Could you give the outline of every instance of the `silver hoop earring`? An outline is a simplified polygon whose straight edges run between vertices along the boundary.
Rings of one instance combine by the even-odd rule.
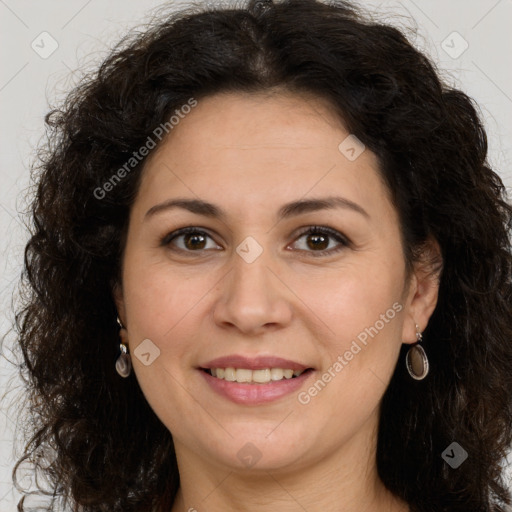
[[[429,362],[425,351],[420,344],[423,338],[418,325],[416,325],[416,331],[417,342],[410,347],[406,355],[406,364],[409,375],[416,380],[423,380],[427,375],[429,371]]]
[[[117,359],[115,365],[116,371],[121,377],[126,378],[130,375],[132,367],[130,354],[128,352],[128,347],[124,343],[120,343],[120,354]],[[122,330],[124,328],[118,316],[117,321]]]

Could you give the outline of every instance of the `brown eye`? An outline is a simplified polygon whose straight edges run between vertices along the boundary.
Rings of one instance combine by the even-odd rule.
[[[329,243],[329,238],[322,234],[317,234],[316,233],[307,235],[307,243],[309,248],[314,249],[324,250],[328,247]]]
[[[337,231],[330,228],[324,227],[313,226],[304,231],[296,240],[295,245],[297,241],[303,238],[305,239],[305,244],[298,250],[309,252],[314,256],[330,255],[341,250],[345,247],[349,246],[349,240]],[[333,247],[329,248],[333,240],[336,242]]]
[[[218,247],[215,243],[212,247],[207,247],[208,239],[212,240],[210,235],[195,228],[183,228],[167,235],[162,239],[161,244],[163,246],[173,246],[180,251],[189,252],[197,252]]]
[[[302,237],[305,241],[304,245],[298,249],[302,252],[307,252],[314,256],[326,256],[337,252],[350,245],[349,240],[336,230],[326,227],[313,226],[308,228],[296,239],[294,246]],[[187,253],[198,252],[214,249],[221,249],[218,245],[214,244],[208,248],[208,239],[213,240],[209,234],[203,231],[193,227],[186,227],[173,232],[165,236],[161,241],[161,246],[170,246],[171,249]]]
[[[196,249],[203,249],[205,244],[205,237],[201,234],[186,234],[181,236],[183,236],[184,244],[186,248],[191,250]]]

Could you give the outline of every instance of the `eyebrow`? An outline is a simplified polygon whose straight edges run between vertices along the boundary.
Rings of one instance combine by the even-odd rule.
[[[370,217],[366,210],[356,203],[343,197],[335,196],[320,198],[304,199],[287,203],[280,208],[277,214],[277,219],[280,220],[306,213],[329,209],[342,208],[354,211],[369,219]],[[196,214],[225,221],[227,218],[227,214],[222,208],[204,200],[184,198],[176,198],[167,200],[152,207],[145,214],[145,220],[159,213],[173,209],[180,208]]]

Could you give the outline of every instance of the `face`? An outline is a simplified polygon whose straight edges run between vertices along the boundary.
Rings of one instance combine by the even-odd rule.
[[[188,453],[215,467],[243,468],[251,456],[260,470],[298,468],[344,449],[376,429],[379,402],[393,373],[401,344],[415,341],[415,322],[423,329],[433,308],[435,293],[414,274],[407,280],[398,217],[379,173],[376,156],[356,142],[322,100],[288,94],[252,95],[230,93],[204,98],[184,117],[147,161],[130,217],[123,263],[122,285],[116,292],[116,304],[127,330],[134,371],[149,404],[174,437],[178,457]],[[203,369],[225,367],[224,378],[214,377]],[[305,371],[293,378],[277,369]],[[252,379],[253,383],[230,381],[225,379]],[[181,206],[168,203],[181,199]]]

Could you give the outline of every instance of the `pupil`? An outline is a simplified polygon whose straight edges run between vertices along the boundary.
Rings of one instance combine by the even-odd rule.
[[[328,245],[328,241],[326,244],[326,238],[324,235],[318,234],[314,234],[309,236],[309,241],[313,241],[312,247],[311,245],[310,248],[316,248],[325,249]],[[322,239],[323,241],[323,246],[322,243]],[[320,241],[320,244],[317,243]]]
[[[190,249],[197,248],[198,244],[196,243],[198,239],[202,239],[203,244],[204,242],[204,238],[202,235],[198,234],[193,234],[195,235],[187,235],[185,244],[189,250]],[[190,241],[194,240],[194,242]],[[200,240],[199,245],[201,242]]]

